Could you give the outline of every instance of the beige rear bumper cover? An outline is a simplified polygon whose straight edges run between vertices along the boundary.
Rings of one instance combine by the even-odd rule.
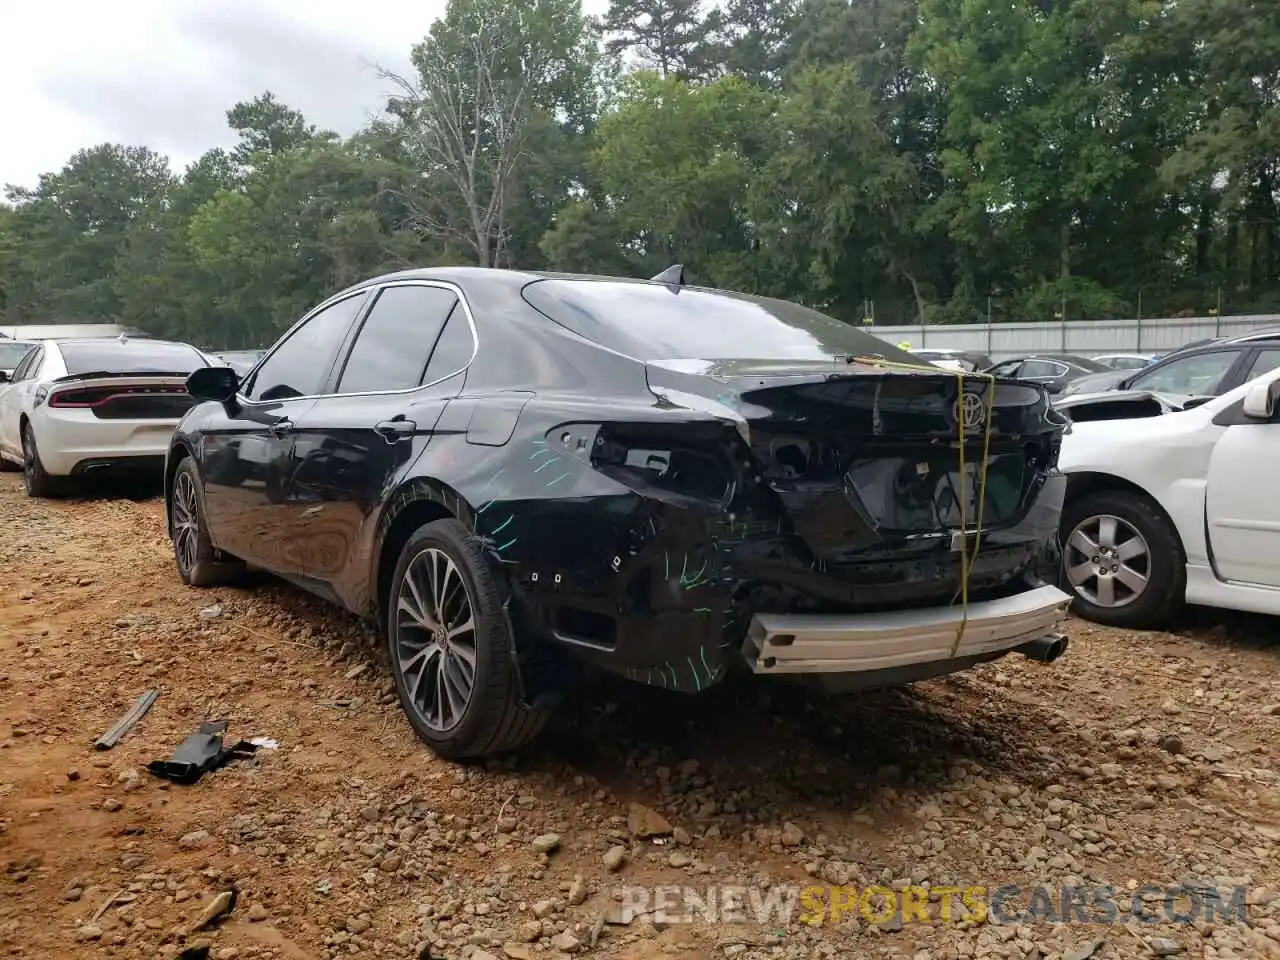
[[[867,614],[843,615],[794,615],[756,614],[752,619],[742,651],[753,672],[761,674],[856,673],[973,657],[1008,651],[1055,630],[1066,616],[1070,597],[1054,586],[1044,585],[1012,597],[970,604],[959,646],[955,642],[964,619],[960,605]]]

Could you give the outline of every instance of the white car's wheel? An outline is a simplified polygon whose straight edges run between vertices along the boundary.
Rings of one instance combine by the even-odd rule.
[[[1073,593],[1073,610],[1087,619],[1110,625],[1135,628],[1152,627],[1166,622],[1181,607],[1185,592],[1185,561],[1180,540],[1171,522],[1147,496],[1128,490],[1094,492],[1066,505],[1062,518],[1063,587]]]
[[[39,498],[51,498],[59,496],[64,492],[64,478],[54,477],[47,473],[41,460],[33,429],[29,423],[23,426],[22,435],[24,489],[28,496]]]

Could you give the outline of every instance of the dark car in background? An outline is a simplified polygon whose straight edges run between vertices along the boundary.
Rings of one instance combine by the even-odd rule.
[[[1063,394],[1072,395],[1118,390],[1180,395],[1218,396],[1280,365],[1280,329],[1253,332],[1238,338],[1215,340],[1171,353],[1142,370],[1129,372],[1111,371],[1108,377],[1079,378],[1070,384]]]
[[[219,581],[248,565],[271,571],[380,624],[401,703],[417,734],[443,756],[480,757],[517,747],[536,734],[552,706],[595,668],[674,692],[699,693],[719,684],[730,669],[788,677],[832,689],[890,686],[954,672],[1016,651],[1044,663],[1062,654],[1067,640],[1054,632],[1070,599],[1057,588],[1057,532],[1065,485],[1055,466],[1065,424],[1039,387],[929,369],[867,333],[795,303],[687,286],[678,267],[648,281],[467,268],[404,271],[365,282],[328,299],[289,330],[244,381],[226,366],[196,372],[186,386],[201,402],[177,426],[165,469],[167,518],[179,576],[197,587]]]
[[[998,376],[1032,381],[1043,386],[1052,393],[1060,393],[1067,384],[1082,377],[1107,371],[1107,367],[1088,358],[1066,354],[1060,355],[1034,355],[1003,361],[987,368],[986,372]]]

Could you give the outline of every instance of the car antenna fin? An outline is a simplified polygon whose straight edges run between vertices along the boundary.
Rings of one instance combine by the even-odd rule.
[[[674,286],[681,286],[685,285],[684,268],[682,264],[674,264],[649,279],[652,281]]]

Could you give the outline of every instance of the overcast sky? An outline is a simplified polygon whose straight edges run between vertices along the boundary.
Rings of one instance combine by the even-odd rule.
[[[33,186],[40,173],[58,170],[76,149],[107,141],[146,146],[168,155],[177,172],[209,148],[234,141],[225,121],[225,110],[268,89],[320,127],[350,134],[378,110],[386,90],[367,62],[405,70],[409,51],[444,9],[445,0],[119,0],[11,0],[3,5],[4,50],[0,58],[0,182]],[[605,4],[591,1],[589,10]]]

